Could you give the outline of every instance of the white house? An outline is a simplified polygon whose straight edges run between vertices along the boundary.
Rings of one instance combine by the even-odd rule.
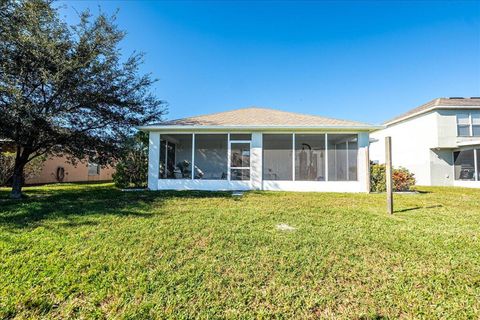
[[[142,130],[149,131],[149,168],[148,185],[151,190],[167,189],[184,190],[194,189],[201,190],[281,190],[304,191],[369,192],[369,161],[368,157],[369,133],[379,127],[357,122],[334,119],[261,108],[246,108],[231,111],[176,120],[141,127]]]
[[[392,136],[392,162],[395,167],[403,166],[414,173],[419,185],[434,186],[453,186],[480,187],[480,98],[438,98],[416,108],[385,123],[385,128],[371,133],[370,158],[383,164],[385,158],[384,141],[386,136]]]

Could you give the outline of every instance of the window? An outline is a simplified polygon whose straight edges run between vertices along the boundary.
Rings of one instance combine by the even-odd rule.
[[[222,180],[226,180],[227,178],[228,162],[227,164],[228,158],[227,154],[228,150],[228,134],[196,134],[195,138],[194,165],[195,163],[194,176],[195,179]]]
[[[353,181],[357,180],[357,164],[358,148],[357,135],[345,134],[327,134],[328,144],[328,181]]]
[[[88,176],[95,176],[100,174],[100,166],[98,164],[92,163],[88,163]]]
[[[295,134],[295,180],[304,181],[325,181],[325,134]]]
[[[470,117],[468,113],[457,114],[457,126],[458,136],[470,136]]]
[[[470,114],[472,115],[472,132],[473,136],[480,136],[480,112]]]
[[[231,155],[230,164],[231,169],[231,173],[230,180],[250,180],[250,142],[231,142],[230,144],[231,152],[230,150]]]
[[[480,112],[467,112],[463,113],[457,114],[457,132],[458,136],[480,136]]]
[[[474,149],[470,150],[465,150],[454,152],[454,162],[455,180],[475,180],[475,172]],[[478,158],[477,161],[478,163]]]
[[[159,179],[187,179],[191,178],[192,165],[191,167],[192,159],[192,134],[161,134],[160,153],[160,162]]]
[[[292,134],[263,134],[263,180],[287,180],[291,181],[293,179],[292,175],[293,159],[292,160],[293,150],[293,138]]]

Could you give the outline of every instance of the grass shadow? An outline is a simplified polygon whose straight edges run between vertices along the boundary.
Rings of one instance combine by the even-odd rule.
[[[70,227],[75,227],[85,224],[96,224],[91,220],[79,221],[79,218],[84,218],[90,215],[103,215],[134,216],[147,218],[155,214],[148,210],[152,205],[159,206],[170,199],[179,198],[185,199],[200,198],[229,198],[235,201],[229,192],[187,191],[154,191],[124,192],[109,185],[75,185],[69,186],[57,186],[53,188],[45,187],[29,188],[25,190],[26,198],[19,200],[8,199],[8,194],[3,189],[0,195],[0,227],[5,227],[10,229],[35,227],[48,219],[64,219],[63,226]]]
[[[411,211],[422,209],[430,209],[444,207],[441,205],[432,205],[430,206],[424,206],[426,207],[418,206],[397,210],[394,211],[394,213],[401,213]]]

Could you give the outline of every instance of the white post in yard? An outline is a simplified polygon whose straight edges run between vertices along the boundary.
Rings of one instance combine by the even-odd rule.
[[[392,179],[392,158],[391,137],[389,137],[391,136],[385,137],[385,149],[386,155],[385,153],[386,167],[386,183],[387,203],[387,213],[389,214],[393,214],[393,202]]]

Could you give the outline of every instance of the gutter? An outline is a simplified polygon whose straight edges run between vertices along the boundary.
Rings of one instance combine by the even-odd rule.
[[[382,125],[370,125],[348,126],[336,125],[314,126],[293,126],[273,125],[269,126],[261,125],[239,125],[219,126],[213,125],[209,126],[195,125],[148,125],[146,126],[140,126],[136,128],[143,131],[179,131],[183,130],[200,131],[208,131],[206,130],[221,131],[231,130],[238,131],[278,131],[292,131],[290,130],[303,131],[327,130],[336,131],[365,131],[369,132],[386,128]]]

